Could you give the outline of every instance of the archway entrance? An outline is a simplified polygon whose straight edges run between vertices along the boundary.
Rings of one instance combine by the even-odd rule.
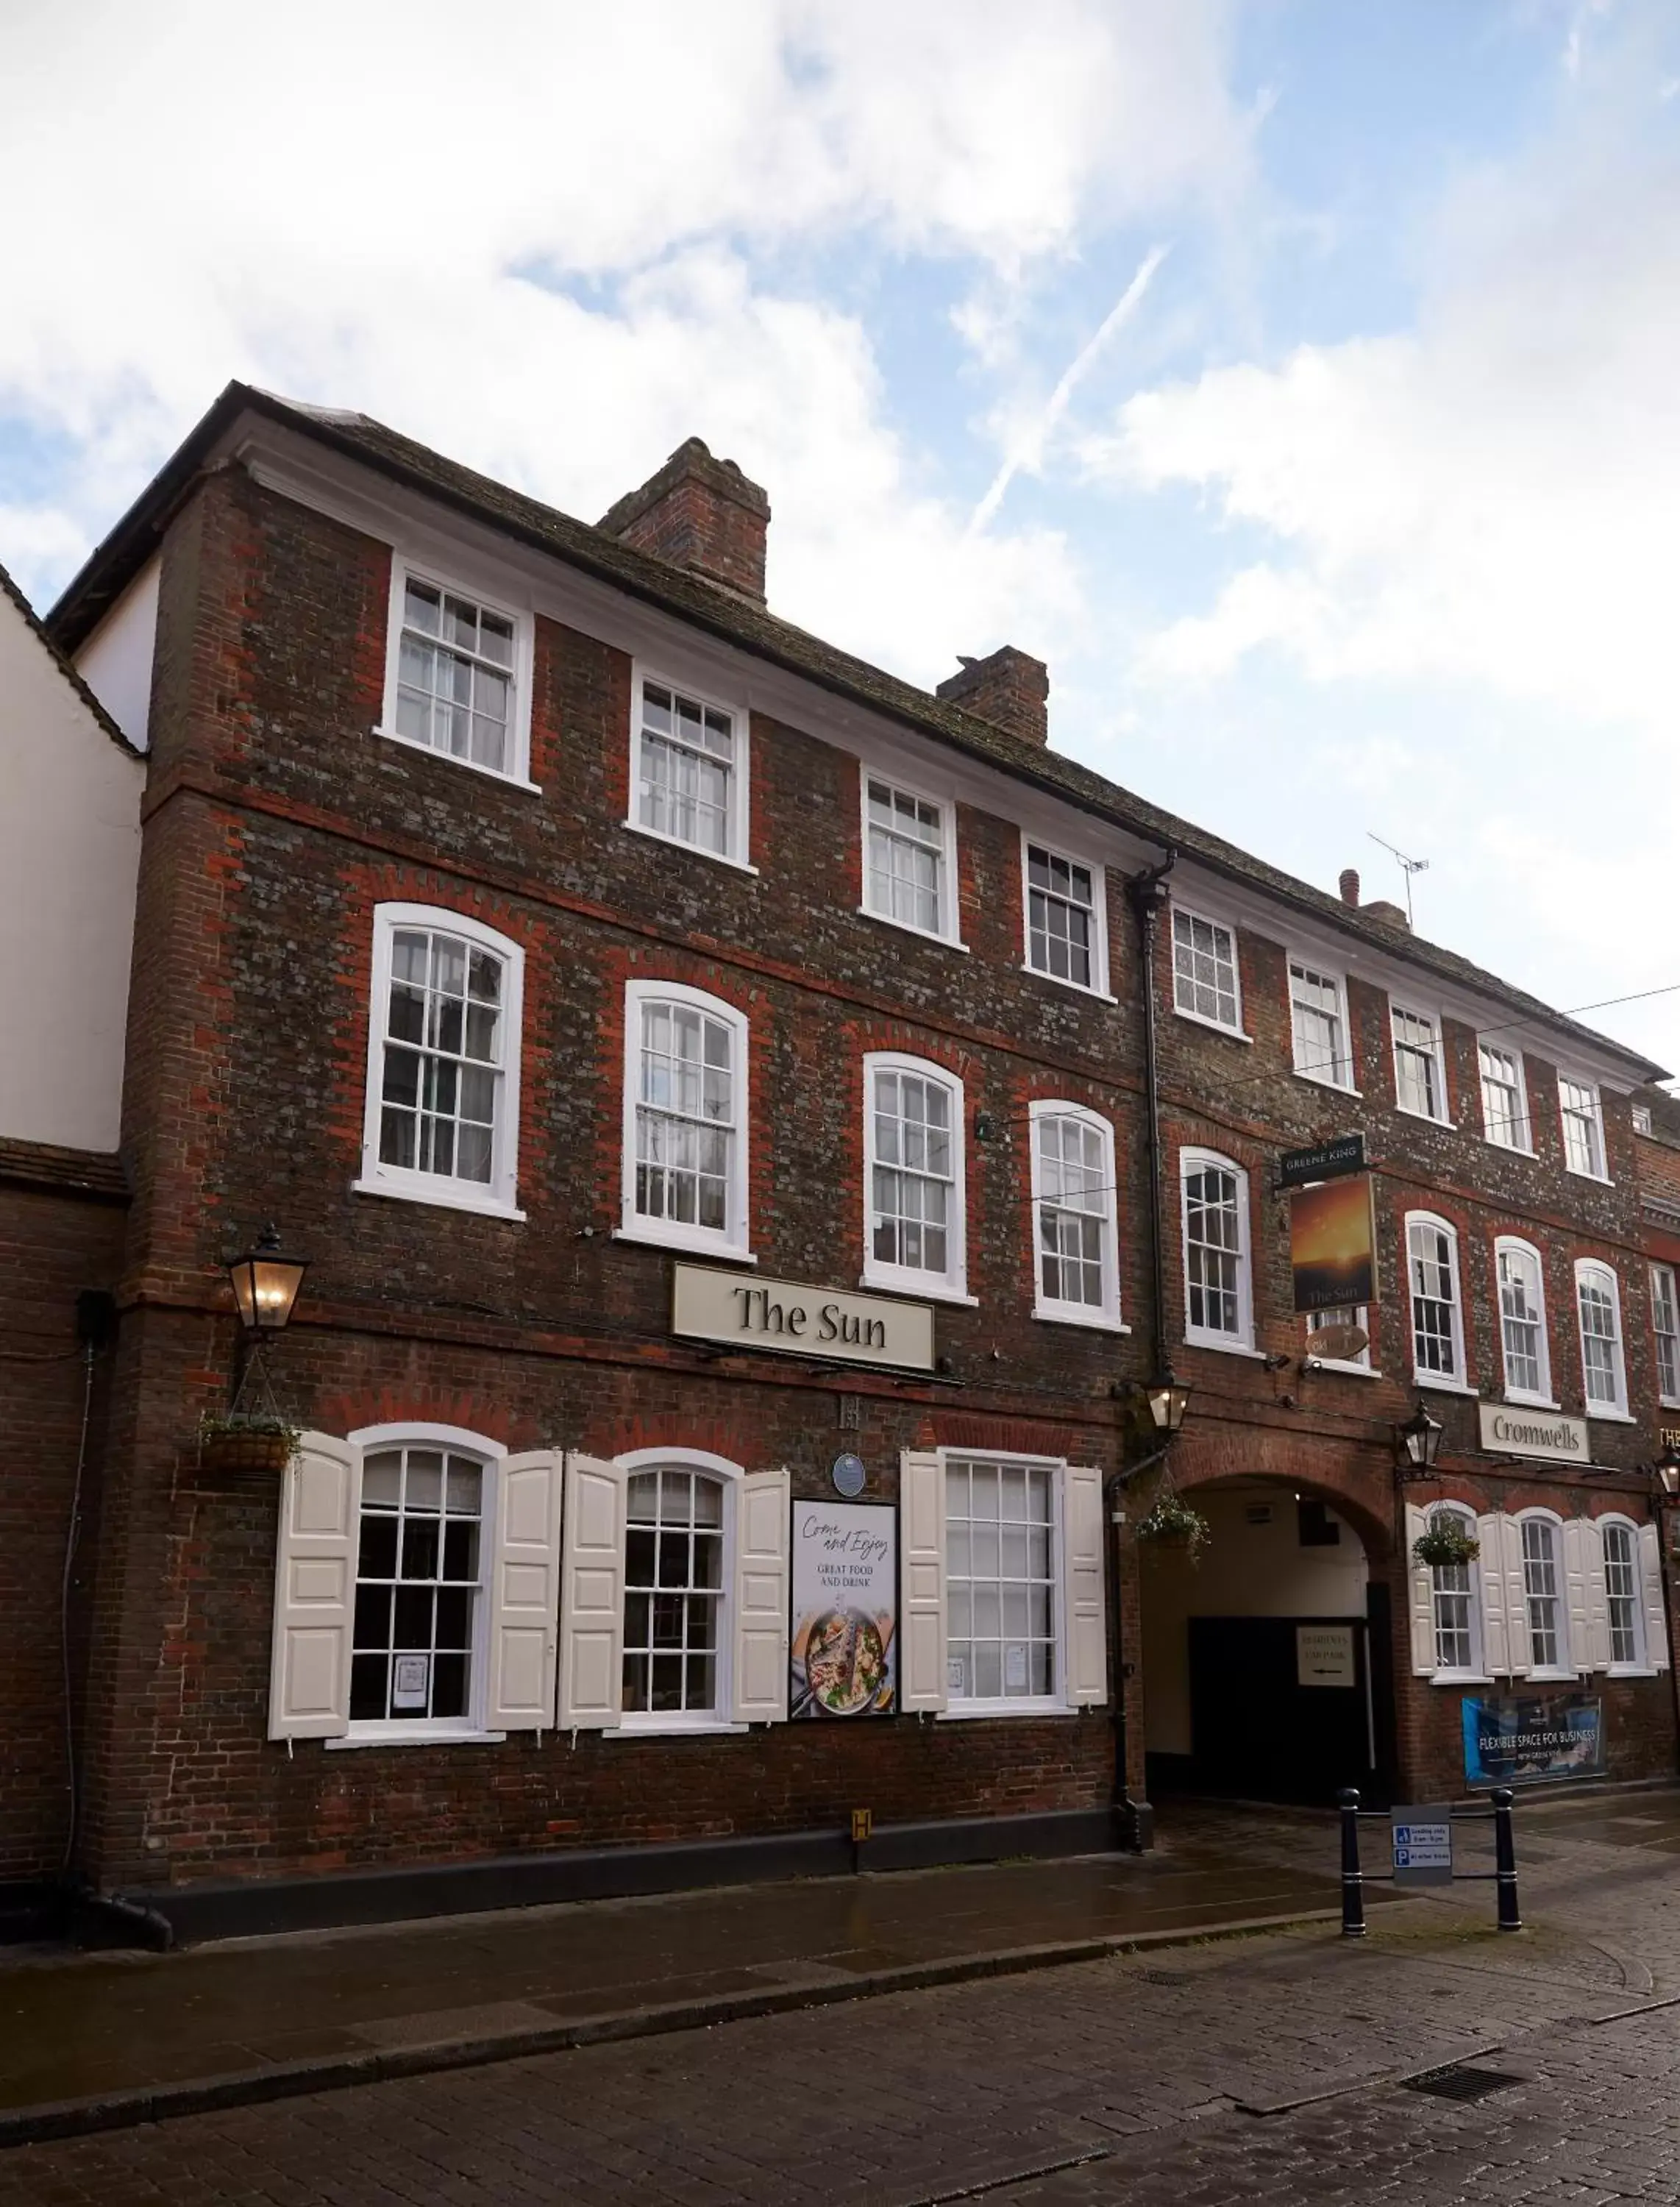
[[[1373,1798],[1386,1797],[1395,1762],[1390,1594],[1380,1559],[1374,1573],[1355,1510],[1305,1484],[1276,1477],[1240,1476],[1193,1486],[1187,1497],[1209,1521],[1211,1538],[1196,1561],[1181,1548],[1139,1543],[1145,1749],[1151,1797],[1185,1791],[1289,1802],[1327,1803],[1348,1784]]]

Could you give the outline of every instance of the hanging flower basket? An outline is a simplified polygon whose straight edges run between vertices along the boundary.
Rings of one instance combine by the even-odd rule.
[[[1158,1492],[1149,1510],[1137,1527],[1138,1538],[1158,1546],[1187,1552],[1193,1562],[1211,1535],[1208,1520],[1170,1487]]]
[[[222,1474],[278,1474],[284,1471],[300,1438],[296,1429],[276,1419],[226,1417],[205,1420],[200,1430],[200,1460],[206,1469]]]
[[[1455,1517],[1444,1517],[1432,1522],[1414,1544],[1414,1555],[1419,1564],[1431,1569],[1464,1566],[1474,1560],[1480,1553],[1480,1540]]]

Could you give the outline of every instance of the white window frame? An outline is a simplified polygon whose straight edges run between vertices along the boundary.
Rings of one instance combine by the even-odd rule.
[[[941,1720],[966,1722],[1001,1717],[1073,1715],[1079,1707],[1071,1697],[1067,1542],[1067,1460],[989,1449],[954,1447],[939,1449],[942,1537],[946,1556],[945,1641],[942,1659],[948,1666],[947,1705],[939,1714]],[[1061,1690],[1049,1695],[974,1699],[948,1694],[948,1661],[952,1636],[949,1627],[948,1516],[946,1503],[948,1468],[951,1461],[1019,1466],[1049,1473],[1051,1559],[1050,1575],[1053,1604],[1053,1660]]]
[[[1253,1041],[1246,1032],[1241,981],[1239,931],[1233,923],[1197,906],[1175,901],[1171,904],[1168,931],[1168,944],[1172,969],[1174,1012],[1177,1016],[1246,1044]],[[1176,923],[1181,913],[1187,921],[1197,922],[1229,937],[1235,1008],[1235,1024],[1229,1024],[1203,1013],[1181,1001],[1176,958]]]
[[[858,1284],[915,1297],[977,1307],[978,1299],[967,1292],[966,1227],[966,1109],[964,1086],[960,1077],[938,1062],[900,1052],[867,1052],[863,1058],[864,1163],[862,1197],[863,1264]],[[874,1257],[875,1082],[878,1072],[897,1072],[939,1081],[950,1096],[953,1206],[947,1230],[947,1266],[943,1275],[882,1262]]]
[[[1606,1185],[1611,1184],[1601,1092],[1599,1084],[1562,1068],[1557,1069],[1559,1125],[1565,1169],[1575,1176],[1589,1178]],[[1594,1171],[1571,1163],[1568,1127],[1571,1115],[1564,1103],[1565,1086],[1575,1088],[1590,1096],[1594,1141],[1599,1164]]]
[[[1411,1344],[1414,1385],[1420,1388],[1463,1394],[1474,1391],[1468,1381],[1465,1345],[1466,1337],[1459,1231],[1450,1222],[1438,1213],[1420,1210],[1405,1212],[1402,1225],[1406,1277],[1406,1324]],[[1452,1289],[1450,1337],[1456,1369],[1450,1378],[1420,1366],[1417,1353],[1417,1331],[1414,1310],[1411,1238],[1414,1223],[1441,1230],[1446,1236],[1449,1252],[1449,1270]]]
[[[1430,1566],[1431,1628],[1436,1637],[1437,1660],[1431,1684],[1486,1683],[1489,1677],[1485,1666],[1483,1594],[1480,1576],[1480,1555],[1470,1559],[1466,1567],[1468,1583],[1470,1661],[1468,1666],[1442,1665],[1438,1660],[1439,1642],[1437,1605],[1442,1591],[1436,1584],[1436,1566]],[[1423,1505],[1426,1528],[1438,1516],[1452,1516],[1472,1536],[1480,1539],[1476,1512],[1467,1504],[1444,1499]]]
[[[1179,1152],[1181,1282],[1183,1296],[1184,1339],[1187,1344],[1229,1354],[1255,1356],[1253,1289],[1253,1232],[1249,1173],[1234,1159],[1217,1151],[1186,1145]],[[1211,1168],[1232,1174],[1236,1181],[1240,1239],[1237,1277],[1238,1330],[1235,1334],[1218,1333],[1191,1325],[1190,1300],[1187,1180],[1193,1172]]]
[[[621,1219],[613,1238],[714,1256],[740,1264],[756,1263],[749,1247],[750,1033],[748,1015],[728,1002],[682,983],[640,978],[625,984],[621,1140]],[[643,1007],[662,1002],[690,1007],[728,1026],[734,1035],[732,1070],[735,1098],[734,1149],[725,1229],[714,1229],[688,1222],[646,1217],[637,1210],[637,1142]]]
[[[626,1501],[620,1505],[621,1522],[627,1503],[629,1479],[636,1474],[662,1468],[700,1473],[718,1481],[722,1487],[722,1548],[717,1617],[714,1708],[705,1712],[630,1711],[623,1710],[624,1614],[631,1591],[627,1581],[627,1538],[620,1558],[619,1670],[614,1688],[620,1698],[618,1722],[601,1732],[606,1739],[645,1738],[651,1736],[747,1733],[751,1728],[728,1715],[734,1704],[735,1583],[740,1499],[745,1475],[744,1467],[718,1455],[689,1447],[645,1448],[619,1456],[613,1462],[624,1480]]]
[[[1537,1247],[1518,1235],[1499,1235],[1494,1241],[1494,1287],[1504,1397],[1507,1402],[1554,1410],[1559,1407],[1553,1393],[1550,1357],[1549,1329],[1543,1257]],[[1540,1388],[1533,1391],[1513,1385],[1510,1377],[1510,1362],[1506,1339],[1500,1259],[1507,1253],[1520,1254],[1532,1260],[1538,1285]]]
[[[388,902],[374,906],[371,966],[362,1166],[352,1191],[523,1221],[526,1215],[516,1201],[520,1127],[520,1082],[524,954],[522,946],[511,938],[446,906]],[[502,1020],[505,1052],[493,1153],[492,1179],[486,1184],[386,1163],[380,1160],[383,1074],[395,933],[409,926],[456,935],[502,960],[505,977]]]
[[[469,1708],[464,1719],[350,1720],[347,1732],[326,1737],[322,1744],[330,1750],[406,1744],[434,1746],[443,1743],[492,1744],[505,1740],[507,1733],[484,1728],[483,1714],[488,1688],[492,1577],[501,1506],[501,1469],[509,1452],[502,1444],[466,1429],[420,1420],[358,1428],[346,1435],[346,1444],[356,1451],[357,1506],[351,1553],[350,1601],[352,1648],[360,1545],[362,1472],[368,1454],[400,1447],[436,1448],[475,1457],[483,1468],[479,1542],[479,1576],[475,1592]]]
[[[1503,1042],[1490,1042],[1479,1036],[1477,1041],[1477,1069],[1483,1138],[1488,1144],[1515,1154],[1532,1156],[1534,1150],[1523,1053],[1520,1047],[1510,1047]],[[1486,1068],[1483,1059],[1489,1051],[1509,1062],[1515,1069],[1518,1115],[1510,1140],[1504,1140],[1492,1131],[1493,1122],[1488,1109]]]
[[[398,548],[392,548],[387,622],[387,651],[380,721],[373,732],[377,737],[456,768],[462,768],[496,782],[541,794],[529,773],[534,686],[534,617],[444,565],[412,559]],[[398,732],[397,711],[407,584],[410,580],[464,599],[513,625],[512,695],[508,726],[511,757],[507,766],[500,769],[438,750]]]
[[[1122,1321],[1118,1265],[1118,1193],[1115,1158],[1115,1134],[1112,1122],[1094,1109],[1067,1100],[1033,1100],[1029,1106],[1031,1193],[1032,1196],[1031,1251],[1034,1294],[1033,1314],[1036,1319],[1118,1333],[1131,1331]],[[1043,1199],[1038,1135],[1040,1123],[1046,1119],[1073,1120],[1097,1133],[1101,1147],[1106,1205],[1102,1266],[1102,1301],[1100,1307],[1049,1298],[1043,1294],[1039,1211]]]
[[[1392,1062],[1396,1110],[1450,1128],[1442,1021],[1438,1014],[1423,1009],[1414,1003],[1402,1003],[1390,997],[1389,1008]],[[1402,1044],[1398,1022],[1404,1018],[1428,1026],[1430,1039],[1428,1053],[1433,1066],[1433,1086],[1440,1109],[1433,1112],[1420,1110],[1402,1101],[1399,1054],[1403,1047],[1423,1054],[1421,1046],[1409,1038]]]
[[[1674,1265],[1653,1259],[1649,1264],[1648,1291],[1651,1298],[1652,1321],[1659,1399],[1665,1406],[1680,1405],[1680,1278]],[[1677,1384],[1671,1391],[1663,1387],[1664,1361],[1661,1343],[1665,1337],[1673,1343],[1672,1363]],[[1676,1321],[1675,1330],[1666,1332],[1657,1322],[1663,1303],[1659,1278],[1666,1282],[1666,1308]]]
[[[1333,1307],[1303,1314],[1306,1361],[1324,1370],[1366,1378],[1381,1378],[1381,1372],[1372,1364],[1370,1341],[1357,1358],[1331,1358],[1324,1355],[1312,1348],[1316,1332],[1326,1324],[1351,1322],[1369,1334],[1371,1313],[1368,1306],[1345,1307],[1351,1313],[1351,1319],[1344,1321],[1344,1309]]]
[[[1076,854],[1056,843],[1022,828],[1020,843],[1020,867],[1022,912],[1023,971],[1058,986],[1112,1002],[1109,967],[1106,870],[1103,864]],[[1049,857],[1089,873],[1092,888],[1091,957],[1091,978],[1089,984],[1060,976],[1031,963],[1030,851],[1036,849]]]
[[[1286,986],[1288,990],[1291,1040],[1291,1063],[1295,1077],[1351,1095],[1361,1094],[1354,1083],[1354,1059],[1345,974],[1326,968],[1315,960],[1291,952],[1286,957]],[[1297,968],[1317,982],[1333,985],[1336,1000],[1336,1014],[1343,1041],[1343,1056],[1338,1062],[1346,1077],[1338,1077],[1336,1068],[1306,1070],[1300,1063],[1304,1044],[1297,1025],[1294,981]]]
[[[1653,1117],[1650,1107],[1635,1103],[1631,1107],[1631,1117],[1634,1133],[1649,1138],[1653,1135]]]
[[[876,922],[907,932],[923,940],[941,942],[964,952],[969,948],[960,941],[956,804],[951,793],[942,794],[905,777],[896,770],[875,767],[865,758],[859,760],[860,875],[860,914]],[[870,833],[869,787],[871,781],[880,781],[891,791],[938,810],[941,825],[940,888],[939,893],[940,925],[930,930],[875,909],[870,902]]]
[[[1526,1676],[1531,1680],[1572,1679],[1579,1676],[1570,1641],[1569,1585],[1565,1551],[1565,1522],[1557,1511],[1534,1506],[1515,1513],[1517,1583],[1513,1595],[1522,1624],[1522,1642],[1529,1649],[1530,1660]],[[1534,1638],[1528,1605],[1526,1549],[1522,1528],[1529,1522],[1543,1522],[1551,1528],[1553,1571],[1556,1583],[1556,1635],[1558,1654],[1557,1665],[1540,1666],[1533,1660]]]
[[[1584,1409],[1586,1416],[1613,1422],[1634,1423],[1628,1408],[1625,1332],[1618,1277],[1612,1267],[1599,1259],[1578,1259],[1574,1266],[1576,1325],[1581,1350]],[[1607,1283],[1615,1324],[1614,1357],[1615,1401],[1611,1404],[1594,1403],[1588,1391],[1585,1330],[1582,1321],[1581,1291],[1590,1275],[1596,1284]]]
[[[632,662],[627,812],[623,826],[631,832],[754,876],[760,870],[749,862],[750,817],[750,714],[744,702],[671,675],[655,664],[637,660]],[[637,817],[642,777],[643,695],[648,683],[730,717],[734,749],[727,818],[727,848],[722,852],[644,823]]]
[[[1620,1511],[1608,1511],[1588,1522],[1594,1528],[1602,1556],[1605,1583],[1604,1647],[1610,1654],[1606,1674],[1613,1677],[1655,1676],[1648,1645],[1643,1582],[1641,1528],[1638,1522]],[[1632,1595],[1635,1658],[1631,1663],[1614,1660],[1609,1581],[1611,1562],[1605,1534],[1612,1527],[1627,1534],[1633,1582]]]

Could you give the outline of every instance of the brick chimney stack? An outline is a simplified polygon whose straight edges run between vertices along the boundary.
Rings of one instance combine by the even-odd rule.
[[[961,671],[937,685],[936,695],[1031,743],[1048,747],[1048,668],[1043,662],[1007,645],[983,659],[961,658]]]
[[[596,524],[605,533],[677,566],[689,569],[760,605],[764,604],[767,544],[770,508],[766,491],[746,477],[735,462],[714,459],[703,440],[691,437],[638,489],[620,499]]]
[[[1357,870],[1350,868],[1342,870],[1339,876],[1338,886],[1342,901],[1351,907],[1358,908],[1360,901],[1360,878]]]

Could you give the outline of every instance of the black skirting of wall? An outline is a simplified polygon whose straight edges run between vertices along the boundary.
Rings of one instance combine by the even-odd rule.
[[[165,1918],[177,1944],[493,1910],[638,1895],[764,1881],[1109,1851],[1116,1845],[1112,1813],[1103,1808],[1000,1818],[949,1820],[882,1827],[869,1840],[855,1844],[843,1830],[638,1847],[563,1851],[463,1863],[257,1881],[128,1888],[117,1899]]]
[[[49,1879],[0,1881],[0,1945],[60,1939],[66,1934],[69,1905],[62,1886]]]

